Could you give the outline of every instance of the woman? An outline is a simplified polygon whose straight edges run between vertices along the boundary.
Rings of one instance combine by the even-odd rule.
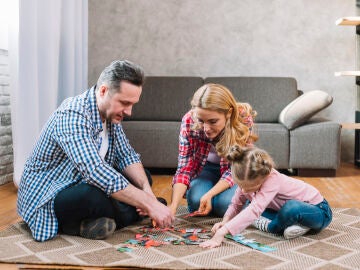
[[[210,214],[221,217],[223,216],[230,202],[236,188],[232,179],[229,164],[225,158],[225,156],[231,146],[236,144],[243,146],[249,145],[258,138],[250,132],[253,125],[253,119],[256,115],[249,104],[243,103],[237,103],[230,90],[219,84],[205,84],[196,91],[191,102],[192,109],[183,116],[179,138],[179,150],[178,167],[173,180],[173,186],[172,201],[169,207],[174,215],[182,198],[186,195],[187,199],[189,212],[193,212],[197,210],[197,214],[202,215],[206,215]]]

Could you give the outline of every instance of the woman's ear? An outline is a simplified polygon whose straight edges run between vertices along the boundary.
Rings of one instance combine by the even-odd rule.
[[[233,111],[233,108],[230,108],[227,113],[226,115],[226,119],[230,119],[231,116]]]

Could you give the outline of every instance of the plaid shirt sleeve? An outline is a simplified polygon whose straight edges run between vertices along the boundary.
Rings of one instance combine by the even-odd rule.
[[[193,149],[194,143],[193,139],[190,133],[191,123],[191,118],[188,112],[183,118],[180,130],[179,141],[179,147],[178,166],[177,170],[173,178],[172,184],[181,183],[189,187],[190,181],[194,173],[194,162],[193,157],[194,159]]]
[[[228,162],[222,159],[220,166],[220,168],[222,175],[220,179],[226,181],[229,185],[231,188],[234,184],[234,182],[232,178],[231,171],[230,167]]]
[[[55,131],[54,138],[80,173],[84,181],[97,187],[104,191],[109,197],[110,194],[123,189],[127,187],[129,183],[128,180],[107,163],[103,161],[98,153],[97,144],[92,136],[91,130],[93,129],[91,122],[84,116],[71,111],[62,112],[62,116],[58,120]]]

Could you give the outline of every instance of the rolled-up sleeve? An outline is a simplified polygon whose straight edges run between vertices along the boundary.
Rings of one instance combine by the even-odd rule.
[[[221,180],[222,180],[226,181],[229,185],[230,187],[234,186],[234,182],[232,178],[231,171],[232,170],[228,167],[222,175],[220,179]]]
[[[189,187],[191,178],[193,174],[194,170],[194,166],[193,141],[190,135],[190,126],[191,124],[186,116],[184,116],[181,126],[179,138],[179,148],[178,163],[178,167],[176,172],[173,178],[172,184],[181,183]]]

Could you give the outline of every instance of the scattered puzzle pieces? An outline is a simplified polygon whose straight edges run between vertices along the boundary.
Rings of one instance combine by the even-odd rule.
[[[146,248],[154,247],[158,247],[166,244],[179,245],[198,245],[206,240],[211,238],[211,231],[201,228],[180,228],[180,229],[172,227],[173,228],[161,228],[149,226],[145,226],[139,229],[141,233],[135,233],[135,239],[130,239],[124,242],[124,245],[116,249],[120,252],[131,252],[133,248],[137,247],[142,246]],[[233,236],[228,233],[225,237],[236,242],[241,244],[263,252],[268,252],[273,251],[278,249],[258,242],[253,239],[246,239],[243,235],[239,234]],[[165,238],[163,241],[156,240],[159,234],[168,231],[176,233],[181,233],[182,235],[177,237],[173,236]]]
[[[225,238],[230,239],[236,242],[241,244],[252,248],[263,252],[268,252],[278,250],[274,247],[272,247],[255,241],[255,239],[246,239],[243,235],[239,234],[233,236],[229,234],[228,233],[225,237]]]
[[[199,216],[205,216],[208,214],[204,214],[204,213],[197,210],[198,211],[195,211],[183,217],[185,218]]]
[[[124,247],[120,247],[116,250],[123,253],[126,252],[131,252],[132,250],[133,249],[126,246],[122,246]]]
[[[143,246],[146,248],[153,247],[157,247],[165,244],[182,245],[198,245],[206,239],[210,239],[210,231],[200,228],[186,228],[182,229],[168,228],[155,228],[151,226],[145,226],[140,229],[141,233],[135,234],[135,239],[129,239],[125,241],[123,246],[119,247],[117,250],[121,252],[131,252],[133,247]],[[182,233],[182,236],[165,238],[164,241],[159,241],[155,240],[158,235],[155,233],[160,233],[165,231],[169,231],[178,232]]]
[[[149,226],[145,226],[140,229],[142,233],[143,232],[159,232],[172,231],[176,230],[173,227],[169,228],[164,228]]]

